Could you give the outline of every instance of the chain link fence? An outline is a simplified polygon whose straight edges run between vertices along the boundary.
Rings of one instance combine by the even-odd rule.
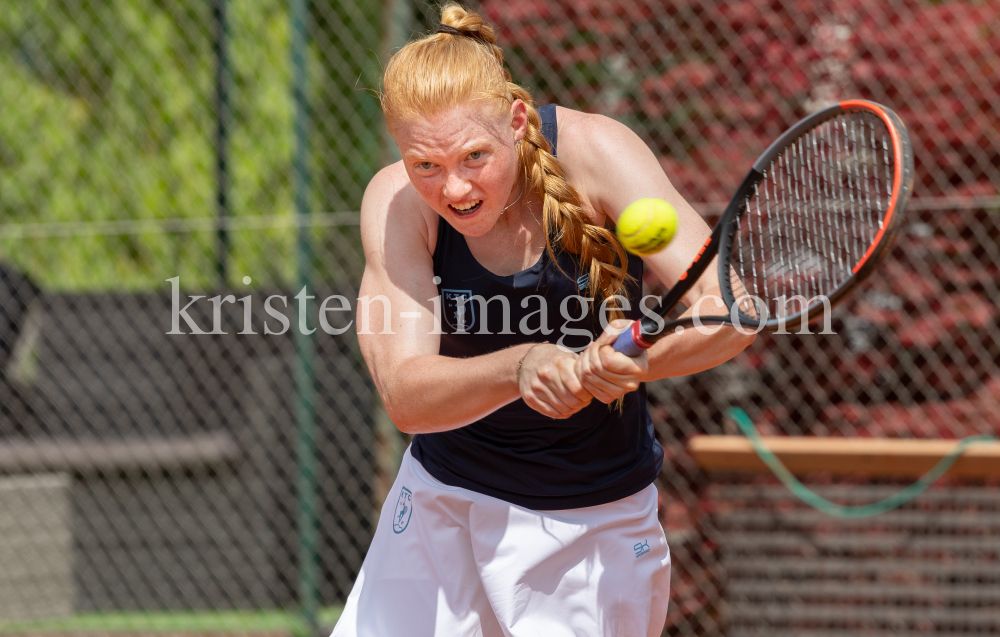
[[[437,8],[409,0],[291,3],[268,0],[113,0],[16,2],[0,11],[0,438],[0,633],[287,633],[330,629],[357,573],[406,441],[385,418],[354,338],[353,313],[363,265],[356,214],[367,181],[395,156],[372,91],[388,54],[437,22]],[[661,516],[674,555],[672,604],[665,635],[1000,633],[1000,530],[996,482],[948,480],[900,512],[869,522],[835,523],[799,508],[763,477],[709,481],[686,451],[686,440],[698,433],[736,433],[724,409],[743,406],[766,435],[947,438],[1000,432],[1000,246],[1000,1],[711,2],[486,0],[477,6],[498,29],[511,72],[538,100],[605,114],[627,123],[648,143],[677,187],[707,218],[718,213],[752,161],[782,130],[810,111],[847,96],[873,99],[898,111],[915,141],[917,185],[905,230],[883,269],[834,317],[833,335],[765,336],[731,363],[696,376],[659,382],[649,388],[651,413],[667,456],[661,479]],[[896,484],[819,476],[831,498],[873,498]]]

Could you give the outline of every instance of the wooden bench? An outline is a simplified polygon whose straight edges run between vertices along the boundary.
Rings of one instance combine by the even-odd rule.
[[[788,437],[766,437],[761,439],[792,473],[820,473],[873,477],[921,477],[955,448],[957,441],[947,440]],[[704,472],[742,472],[757,473],[770,471],[753,450],[751,442],[743,436],[693,436],[687,448]],[[966,450],[949,471],[948,475],[965,478],[981,478],[1000,477],[1000,442],[975,445]]]
[[[874,518],[849,521],[828,516],[798,501],[784,486],[754,475],[769,472],[745,438],[734,436],[698,436],[689,442],[689,452],[713,480],[707,491],[722,574],[724,623],[728,637],[755,635],[782,636],[1000,634],[1000,489],[989,484],[1000,476],[1000,443],[972,447],[952,468],[950,486],[932,488],[907,505]],[[924,473],[953,448],[955,441],[789,438],[764,438],[764,443],[796,474],[822,473],[829,482],[831,476],[853,476],[865,483],[811,486],[821,497],[848,505],[866,504],[890,496]],[[954,477],[965,481],[956,487]]]

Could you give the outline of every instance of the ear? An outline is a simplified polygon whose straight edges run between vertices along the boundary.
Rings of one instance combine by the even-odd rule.
[[[528,122],[527,105],[520,99],[515,99],[511,106],[511,126],[513,134],[513,138],[514,144],[525,136],[527,130]]]

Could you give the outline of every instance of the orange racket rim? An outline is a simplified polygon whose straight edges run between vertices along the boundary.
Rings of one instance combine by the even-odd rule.
[[[904,168],[904,159],[908,150],[904,146],[903,140],[896,122],[881,105],[865,100],[846,100],[838,103],[842,111],[867,111],[875,114],[883,121],[890,134],[895,159],[893,189],[890,197],[889,208],[877,233],[862,257],[854,266],[852,270],[855,274],[862,268],[879,246],[887,229],[891,226],[893,217],[901,200],[905,188],[908,192],[908,185],[905,181]]]

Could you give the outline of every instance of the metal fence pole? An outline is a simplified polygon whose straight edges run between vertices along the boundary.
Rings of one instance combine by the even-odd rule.
[[[315,344],[308,330],[303,329],[308,315],[308,297],[303,297],[297,305],[299,320],[295,336],[296,362],[295,367],[299,516],[299,592],[300,614],[308,635],[318,635],[319,585],[317,463],[315,420]],[[302,221],[309,212],[310,187],[308,135],[309,115],[307,90],[308,0],[292,0],[290,9],[291,27],[291,53],[293,80],[295,151],[293,162],[293,191],[295,210],[299,220],[296,248],[297,286],[305,296],[311,279],[312,253],[309,234],[310,226]]]
[[[227,8],[227,0],[213,0],[214,34],[214,49],[216,60],[215,87],[216,91],[216,177],[217,181],[216,208],[219,223],[217,233],[218,247],[216,267],[221,288],[225,288],[227,283],[227,267],[229,248],[229,239],[226,221],[229,214],[229,204],[228,199],[229,179],[228,153],[230,116],[229,89],[228,31]]]

